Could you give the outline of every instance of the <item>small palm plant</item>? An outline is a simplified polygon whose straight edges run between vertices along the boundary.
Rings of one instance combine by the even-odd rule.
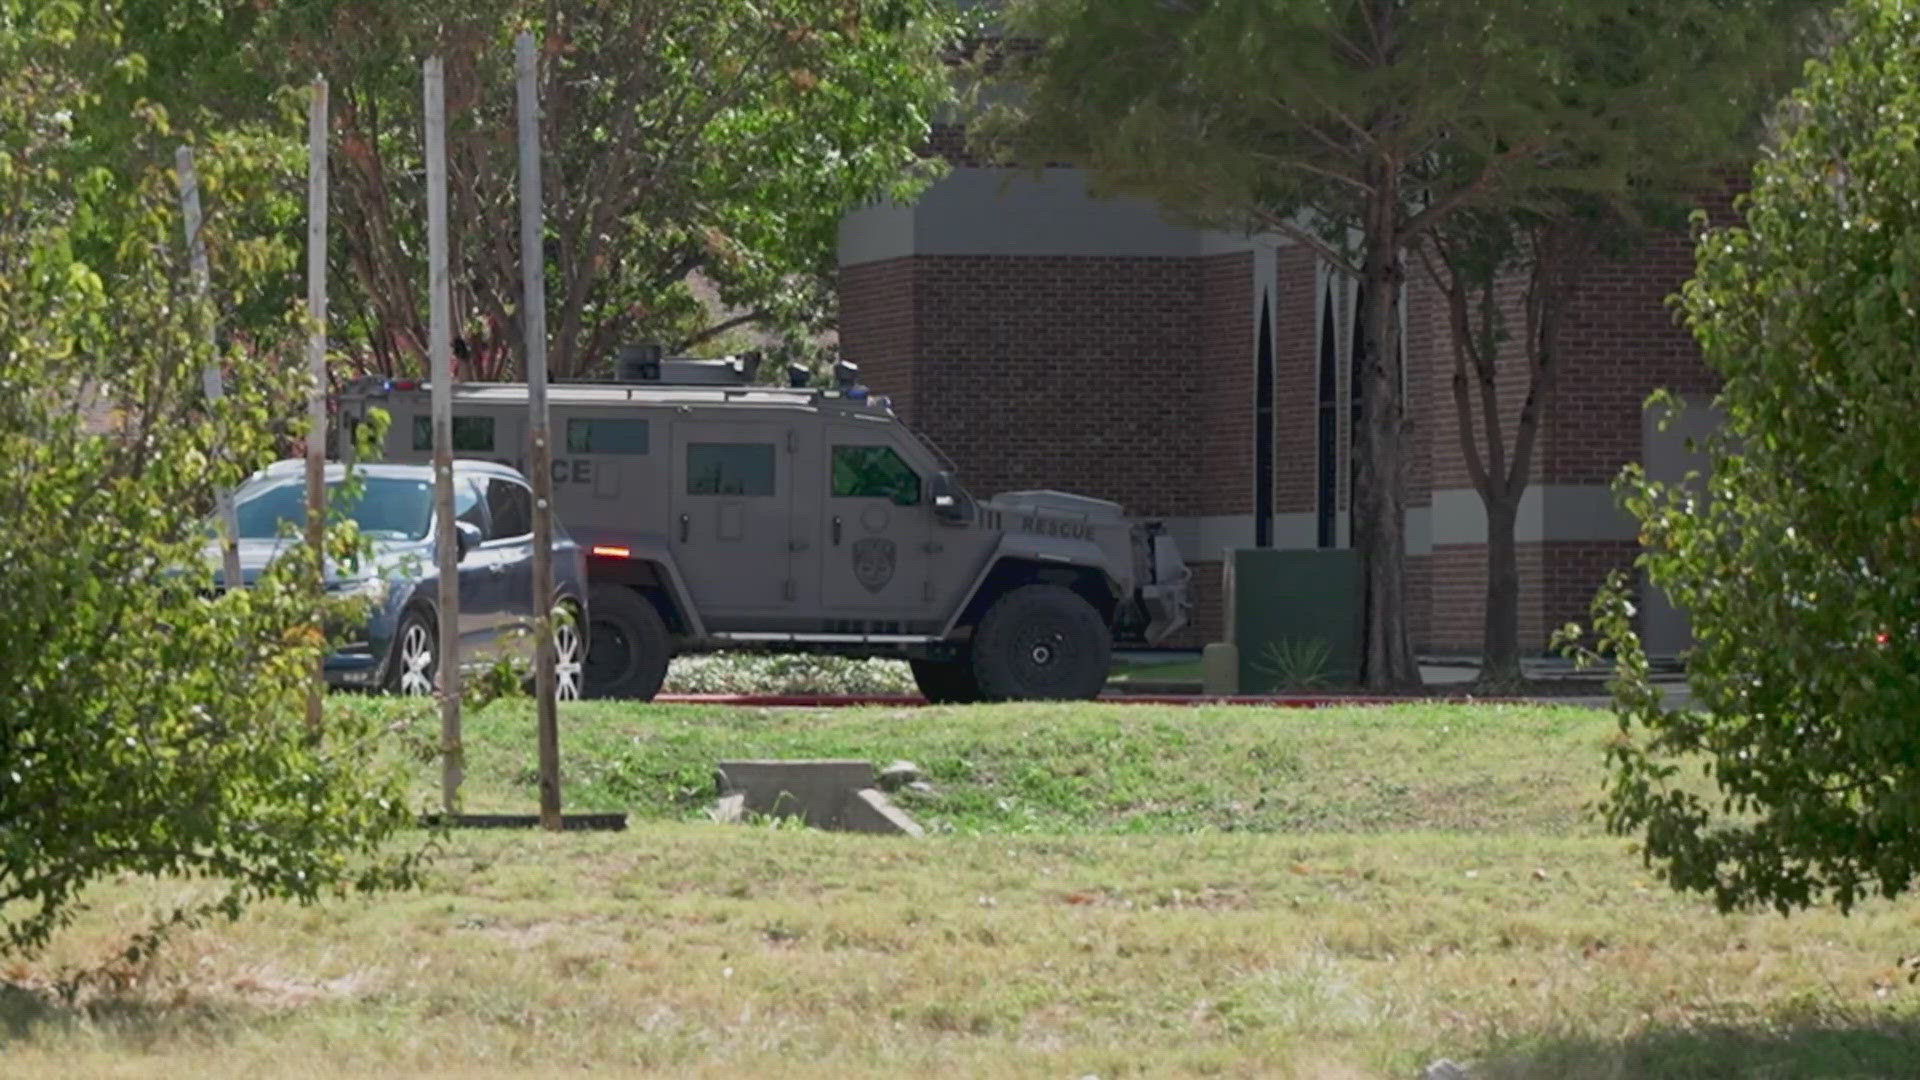
[[[1275,680],[1276,688],[1284,692],[1295,692],[1326,687],[1328,682],[1327,667],[1331,657],[1331,649],[1323,638],[1285,638],[1267,641],[1260,657],[1252,663],[1255,669]]]

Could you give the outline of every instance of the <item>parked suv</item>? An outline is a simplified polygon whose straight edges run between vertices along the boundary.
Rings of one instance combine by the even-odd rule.
[[[439,658],[437,539],[431,465],[368,463],[357,468],[364,489],[344,508],[373,547],[373,560],[354,569],[330,567],[327,587],[337,594],[365,597],[370,611],[364,631],[324,660],[328,684],[421,695],[433,692]],[[462,667],[484,665],[508,654],[531,663],[536,612],[532,594],[532,494],[525,477],[513,468],[488,461],[456,460],[453,479],[457,535]],[[284,460],[254,475],[234,493],[243,580],[250,584],[283,549],[305,533],[305,460]],[[574,617],[555,624],[556,688],[559,697],[580,698],[588,622],[585,560],[582,551],[556,519],[552,540],[556,604],[565,605]],[[344,498],[345,466],[335,463],[325,467],[330,507]],[[218,587],[225,587],[216,545],[207,550]]]
[[[552,385],[549,392],[554,502],[586,549],[592,646],[585,677],[588,695],[651,699],[675,653],[745,649],[907,659],[925,696],[937,702],[1095,697],[1105,684],[1115,642],[1158,643],[1187,622],[1189,573],[1172,539],[1157,524],[1130,522],[1114,502],[1052,491],[1012,492],[977,501],[962,488],[942,454],[901,424],[885,398],[869,394],[846,364],[835,388],[757,386],[740,362],[657,359],[643,354],[616,383]],[[521,467],[526,459],[528,391],[524,384],[473,383],[452,387],[454,451]],[[431,459],[430,387],[419,381],[373,379],[350,386],[338,403],[347,426],[381,407],[392,417],[383,456],[389,461]]]

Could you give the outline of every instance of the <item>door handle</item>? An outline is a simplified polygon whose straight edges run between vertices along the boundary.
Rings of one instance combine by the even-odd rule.
[[[679,539],[683,544],[688,540],[689,532],[689,515],[682,513],[679,518],[680,532]]]
[[[841,537],[842,519],[837,516],[832,519],[832,543],[837,547],[841,542]]]

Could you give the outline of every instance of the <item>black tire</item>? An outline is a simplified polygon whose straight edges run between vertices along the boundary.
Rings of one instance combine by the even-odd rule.
[[[976,630],[972,644],[973,668],[983,700],[1088,700],[1097,697],[1107,682],[1111,666],[1111,633],[1097,610],[1083,598],[1066,588],[1048,585],[1030,585],[1006,593],[989,608]]]
[[[636,590],[618,584],[593,584],[589,590],[588,652],[583,676],[585,698],[650,700],[657,695],[665,677],[672,654],[671,638],[656,607]]]
[[[980,701],[980,688],[969,659],[964,658],[942,661],[915,659],[909,661],[917,687],[930,704],[965,704]]]
[[[417,606],[406,610],[397,626],[391,646],[383,686],[385,692],[412,696],[430,696],[438,691],[437,670],[438,665],[437,618],[426,608]],[[428,651],[429,660],[424,666],[416,663],[415,645],[423,640]]]

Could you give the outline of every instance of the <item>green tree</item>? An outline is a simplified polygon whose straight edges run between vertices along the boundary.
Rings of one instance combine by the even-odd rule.
[[[1703,231],[1680,306],[1709,363],[1724,380],[1716,401],[1726,421],[1704,446],[1711,469],[1703,483],[1660,485],[1632,467],[1621,480],[1624,501],[1642,524],[1646,578],[1690,615],[1696,643],[1687,660],[1693,703],[1670,711],[1649,682],[1624,575],[1617,575],[1593,606],[1598,652],[1616,659],[1615,695],[1621,733],[1609,750],[1608,824],[1616,833],[1641,835],[1646,858],[1675,889],[1710,894],[1723,910],[1765,904],[1783,912],[1830,899],[1844,909],[1873,894],[1894,895],[1910,887],[1920,863],[1920,728],[1913,723],[1920,669],[1920,389],[1913,358],[1920,323],[1920,9],[1899,0],[1856,0],[1846,10],[1831,47],[1778,111],[1776,136],[1755,169],[1739,226]]]
[[[284,310],[277,329],[235,320],[258,286],[295,262],[286,246],[231,230],[225,193],[245,190],[225,183],[266,169],[237,150],[202,157],[210,215],[205,238],[224,302],[207,311],[188,284],[174,176],[162,168],[119,174],[102,164],[96,120],[110,80],[138,77],[140,58],[123,50],[112,18],[99,6],[63,0],[0,0],[0,463],[0,606],[8,621],[0,652],[0,952],[37,950],[65,922],[88,884],[121,873],[214,877],[228,886],[217,900],[174,912],[176,920],[237,911],[257,897],[314,898],[409,884],[419,857],[385,845],[408,822],[404,778],[380,763],[377,734],[352,717],[334,717],[316,739],[307,732],[301,703],[325,639],[317,615],[351,614],[314,592],[314,554],[294,551],[248,588],[213,594],[207,522],[214,495],[274,456],[274,418],[295,413],[302,387],[281,360],[300,330]],[[224,369],[226,393],[216,405],[201,393],[201,371],[211,361]],[[348,528],[331,530],[329,556],[348,559],[361,549]],[[218,317],[222,347],[207,345],[207,319]]]
[[[1674,108],[1648,118],[1645,106],[1693,93],[1681,60],[1690,50],[1725,55],[1760,46],[1780,4],[1764,0],[1693,0],[1598,4],[1585,0],[1011,0],[1006,32],[1034,46],[994,57],[989,82],[1013,91],[981,124],[985,145],[1027,165],[1064,160],[1089,168],[1097,192],[1148,196],[1195,225],[1280,236],[1307,246],[1361,285],[1358,362],[1363,396],[1358,435],[1354,546],[1362,552],[1365,580],[1363,679],[1380,688],[1418,683],[1406,622],[1404,528],[1407,431],[1399,321],[1408,254],[1458,212],[1529,205],[1549,190],[1626,184],[1633,152]]]
[[[1757,156],[1765,116],[1794,80],[1828,0],[1782,1],[1757,5],[1665,6],[1656,18],[1630,8],[1595,25],[1605,45],[1581,56],[1575,78],[1607,88],[1616,112],[1635,118],[1623,132],[1567,148],[1582,157],[1583,169],[1562,188],[1548,188],[1523,201],[1457,212],[1426,235],[1418,248],[1429,279],[1446,300],[1452,359],[1451,388],[1456,417],[1455,434],[1487,520],[1487,581],[1480,681],[1487,686],[1511,685],[1520,679],[1519,588],[1515,528],[1519,503],[1530,481],[1533,451],[1561,368],[1561,335],[1587,272],[1598,259],[1631,260],[1654,237],[1680,235],[1687,212]],[[1679,34],[1668,18],[1700,19],[1712,15],[1715,33]],[[1519,391],[1518,405],[1502,405],[1512,391]]]
[[[332,96],[333,282],[345,345],[374,368],[390,373],[424,371],[426,331],[422,59],[441,55],[447,79],[452,309],[469,377],[500,377],[518,367],[520,270],[513,35],[530,28],[540,42],[552,371],[563,379],[606,369],[618,344],[642,338],[684,350],[737,327],[753,326],[798,341],[832,322],[837,226],[845,211],[870,199],[911,197],[936,171],[920,154],[932,113],[952,96],[942,57],[957,23],[944,0],[556,0],[421,0],[289,0],[264,8],[247,0],[157,0],[139,24],[172,61],[166,74],[156,68],[142,90],[170,107],[179,122],[274,119],[290,100],[285,90],[324,73]],[[231,72],[205,74],[202,39],[231,48]],[[697,275],[726,314],[716,317],[689,283]]]

